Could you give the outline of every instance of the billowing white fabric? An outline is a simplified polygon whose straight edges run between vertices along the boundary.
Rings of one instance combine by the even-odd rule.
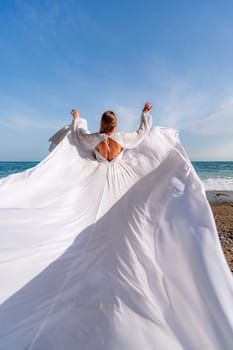
[[[112,161],[97,161],[91,151],[78,142],[79,134],[75,128],[68,127],[58,144],[48,156],[33,168],[0,180],[0,279],[1,283],[0,330],[0,350],[7,350],[170,350],[233,350],[233,280],[221,247],[211,209],[207,201],[203,184],[193,168],[179,140],[176,129],[156,127],[147,132],[136,147],[128,149]]]

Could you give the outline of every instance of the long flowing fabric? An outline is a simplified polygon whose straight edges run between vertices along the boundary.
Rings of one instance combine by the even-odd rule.
[[[86,151],[75,142],[72,131],[68,131],[63,139],[44,160],[35,167],[18,174],[11,175],[0,180],[0,350],[182,350],[233,350],[233,279],[222,250],[211,210],[206,198],[203,184],[195,172],[179,140],[176,130],[155,126],[139,145],[111,161],[97,161],[91,151]]]

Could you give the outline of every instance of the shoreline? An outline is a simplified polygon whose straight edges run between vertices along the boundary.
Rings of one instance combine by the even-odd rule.
[[[231,271],[233,272],[233,191],[206,191],[206,195],[212,210],[217,228],[220,241],[223,249],[224,255],[227,261]]]
[[[218,191],[214,190],[207,190],[206,193],[207,198],[210,204],[219,203],[228,203],[233,204],[233,191],[229,191],[221,190]]]

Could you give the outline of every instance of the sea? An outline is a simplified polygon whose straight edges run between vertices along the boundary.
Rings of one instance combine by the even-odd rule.
[[[204,183],[206,190],[211,191],[233,191],[233,161],[192,161],[192,165],[199,176]],[[0,164],[0,178],[5,177],[12,174],[21,172],[25,170],[33,167],[40,163],[37,161],[2,161]]]

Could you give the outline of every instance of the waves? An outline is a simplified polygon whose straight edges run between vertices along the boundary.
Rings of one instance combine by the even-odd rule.
[[[0,178],[3,177],[10,175],[14,173],[18,173],[23,171],[29,168],[31,168],[35,166],[40,162],[36,161],[3,161],[1,162],[0,163]]]
[[[207,162],[201,161],[193,161],[192,163],[198,175],[199,175],[203,182],[207,191],[233,191],[233,162],[229,161],[211,161]]]
[[[210,178],[206,179],[202,179],[203,183],[204,181],[205,189],[208,191],[233,191],[233,178]]]

